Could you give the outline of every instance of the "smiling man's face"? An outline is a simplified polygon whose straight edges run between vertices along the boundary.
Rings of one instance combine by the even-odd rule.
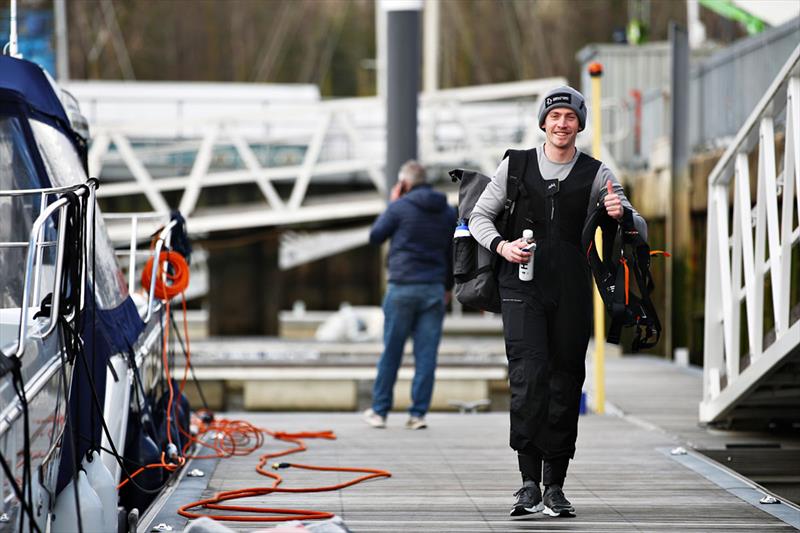
[[[544,124],[547,141],[556,148],[565,149],[574,146],[576,137],[580,126],[576,113],[569,108],[556,108],[547,113]]]

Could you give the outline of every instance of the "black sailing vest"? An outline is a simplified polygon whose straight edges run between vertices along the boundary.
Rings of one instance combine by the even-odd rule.
[[[518,265],[502,261],[498,276],[500,287],[511,290],[519,295],[528,294],[545,298],[557,303],[563,296],[578,300],[575,305],[591,304],[591,289],[589,263],[581,249],[582,231],[587,215],[590,200],[591,188],[601,163],[581,151],[567,178],[562,181],[544,178],[540,172],[536,148],[524,151],[509,151],[508,158],[526,158],[521,166],[519,160],[509,160],[509,169],[524,169],[524,175],[520,181],[519,192],[504,238],[514,240],[522,236],[523,230],[532,228],[537,244],[534,259],[534,278],[532,282],[520,281],[518,277]],[[566,285],[567,291],[561,290]]]

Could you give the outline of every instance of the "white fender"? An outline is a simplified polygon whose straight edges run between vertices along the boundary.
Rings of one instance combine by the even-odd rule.
[[[93,490],[85,472],[80,471],[78,475],[78,493],[81,512],[82,533],[104,533],[102,517],[102,505],[97,493]],[[58,496],[53,514],[51,525],[51,533],[74,533],[79,531],[75,500],[74,479],[66,486]]]
[[[84,458],[83,465],[89,482],[99,498],[102,506],[102,516],[103,530],[111,532],[115,531],[117,527],[117,513],[118,495],[113,477],[102,461],[98,452],[94,451],[92,454],[92,462]]]

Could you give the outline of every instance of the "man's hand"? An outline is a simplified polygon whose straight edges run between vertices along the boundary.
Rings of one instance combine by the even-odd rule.
[[[403,195],[404,191],[404,185],[402,181],[398,181],[391,190],[390,195],[390,201],[395,201],[399,199]]]
[[[606,182],[607,192],[604,198],[604,205],[608,215],[616,220],[620,220],[623,215],[623,208],[621,200],[618,195],[614,192],[612,184],[610,180]]]
[[[514,263],[525,263],[530,259],[531,253],[522,249],[529,245],[526,239],[520,238],[512,242],[502,241],[497,245],[497,252],[508,261]]]

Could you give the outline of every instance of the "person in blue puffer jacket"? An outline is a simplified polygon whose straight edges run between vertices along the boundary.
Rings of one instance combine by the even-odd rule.
[[[445,195],[434,190],[426,182],[426,172],[418,162],[410,160],[400,168],[398,182],[392,190],[388,207],[378,218],[371,229],[369,240],[372,245],[379,245],[387,239],[391,239],[388,257],[388,284],[383,303],[384,319],[384,349],[377,365],[377,374],[373,389],[372,407],[363,414],[364,420],[373,427],[382,428],[386,426],[386,418],[393,405],[393,391],[406,340],[410,335],[413,339],[415,364],[415,372],[411,389],[412,402],[406,427],[410,429],[421,429],[426,427],[425,417],[431,402],[438,349],[445,310],[453,283],[451,245],[456,222],[456,211],[448,205]]]

